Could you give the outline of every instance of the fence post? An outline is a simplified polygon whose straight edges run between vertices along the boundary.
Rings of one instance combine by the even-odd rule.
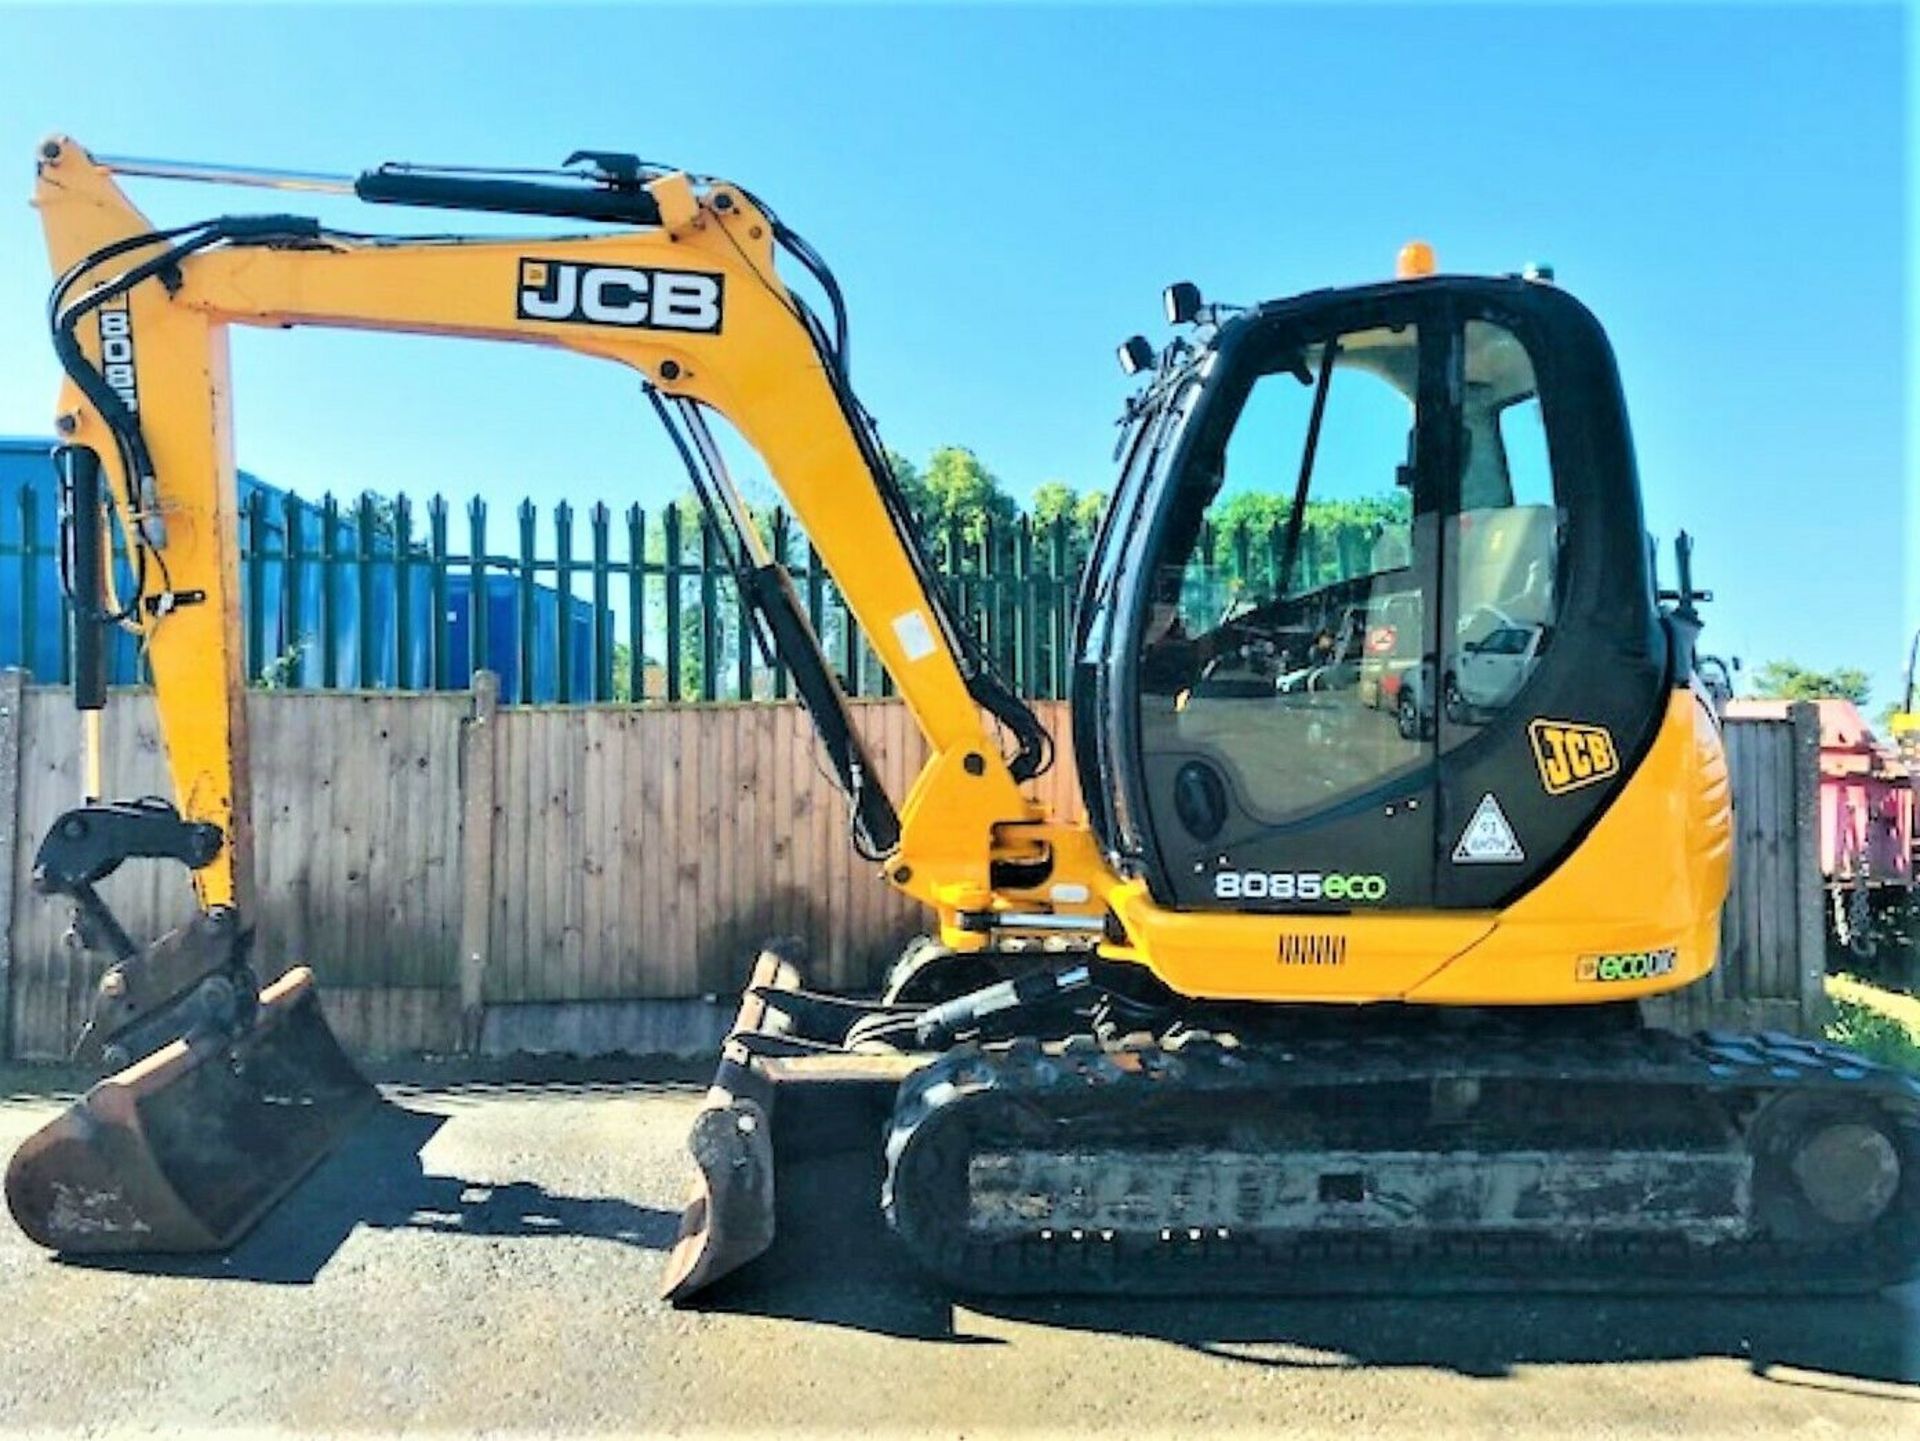
[[[554,507],[553,518],[555,535],[554,602],[556,617],[555,653],[556,679],[554,698],[564,705],[576,700],[573,685],[574,650],[572,633],[573,509],[567,501],[562,500]]]
[[[246,679],[249,684],[260,682],[266,667],[265,602],[267,548],[266,497],[260,490],[250,490],[242,503],[242,546],[245,562],[245,653]]]
[[[531,499],[523,499],[517,513],[519,525],[517,656],[517,701],[522,704],[532,704],[538,696],[535,689],[537,604],[537,568],[536,561],[538,512]]]
[[[398,690],[414,689],[414,675],[411,662],[412,650],[412,503],[404,493],[393,500],[393,529],[391,570],[394,602],[394,659],[393,684]]]
[[[754,656],[755,648],[753,612],[750,597],[739,585],[737,577],[730,577],[729,589],[734,597],[733,611],[735,620],[737,676],[737,700],[746,701],[754,700]]]
[[[12,931],[19,822],[19,768],[27,671],[10,668],[0,672],[0,1061],[12,1058],[12,970],[13,950]]]
[[[448,648],[449,633],[448,604],[449,511],[445,498],[437,494],[429,502],[429,605],[430,613],[428,672],[427,687],[437,691],[448,689],[450,670]],[[472,610],[476,601],[469,595],[469,625],[472,625]]]
[[[669,703],[681,700],[682,634],[682,546],[681,513],[677,503],[669,503],[663,514],[665,647],[667,673],[665,698]]]
[[[1055,518],[1050,539],[1051,669],[1048,699],[1062,699],[1068,694],[1072,664],[1070,649],[1072,633],[1070,614],[1074,596],[1069,570],[1068,530],[1069,518],[1064,515]]]
[[[1003,591],[999,561],[999,535],[992,516],[988,514],[981,517],[979,531],[979,603],[977,611],[982,645],[990,665],[1010,674],[1002,605]]]
[[[37,494],[31,485],[23,485],[18,494],[21,542],[18,600],[19,631],[17,653],[26,667],[31,668],[37,658],[36,651],[39,636],[36,613],[39,575],[35,561],[40,553],[36,510]]]
[[[699,584],[701,635],[700,655],[701,670],[700,699],[707,702],[715,701],[720,696],[718,672],[720,661],[719,630],[721,625],[717,602],[717,570],[716,535],[711,518],[704,507],[699,514],[699,544],[700,566]]]
[[[1819,1036],[1827,1020],[1829,1009],[1825,994],[1826,948],[1825,898],[1821,872],[1819,799],[1821,731],[1819,705],[1801,700],[1788,707],[1793,729],[1794,804],[1793,809],[1798,931],[1799,1028],[1803,1034]]]
[[[592,701],[607,702],[613,700],[612,677],[612,618],[610,588],[610,531],[611,513],[605,503],[595,502],[589,513],[592,554]]]
[[[809,624],[818,639],[824,655],[828,643],[825,628],[825,582],[823,561],[810,538],[807,543],[806,601]]]
[[[304,560],[304,503],[290,492],[281,497],[282,549],[281,606],[283,654],[289,659],[279,682],[293,689],[304,685],[308,652],[312,645],[312,638],[306,630],[304,610],[303,566]]]
[[[355,684],[359,689],[373,689],[381,684],[376,675],[372,562],[375,555],[375,498],[371,492],[363,492],[356,503],[354,515],[355,601],[355,631],[356,651]]]
[[[628,596],[630,665],[627,701],[637,704],[646,698],[645,675],[646,664],[645,589],[646,568],[645,515],[636,503],[627,510],[629,583]]]
[[[789,519],[787,513],[782,507],[773,512],[771,539],[772,556],[775,563],[784,568],[788,566],[789,546]],[[773,693],[776,699],[785,700],[788,696],[788,673],[784,662],[776,655],[772,662]]]
[[[322,508],[319,568],[320,580],[319,626],[321,637],[321,686],[325,689],[335,689],[338,670],[336,648],[338,624],[337,595],[337,562],[339,518],[337,503],[332,494],[323,497]]]
[[[495,824],[495,739],[499,684],[498,673],[482,668],[473,674],[473,715],[462,724],[460,775],[461,795],[460,1046],[463,1053],[472,1054],[479,1050],[485,1006],[485,983],[490,951],[490,924],[493,898],[492,859]]]
[[[1019,516],[1015,529],[1015,572],[1017,579],[1015,611],[1018,645],[1016,673],[1024,696],[1037,697],[1043,692],[1039,671],[1038,608],[1035,592],[1035,574],[1033,564],[1033,528],[1030,516],[1024,513]]]
[[[470,499],[467,509],[469,523],[468,592],[468,666],[469,684],[473,684],[481,671],[489,667],[491,654],[488,628],[491,595],[487,548],[487,506],[478,495]]]

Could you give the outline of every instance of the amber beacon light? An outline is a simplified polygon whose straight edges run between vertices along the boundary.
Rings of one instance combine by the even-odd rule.
[[[1396,262],[1396,277],[1400,279],[1411,279],[1430,276],[1436,273],[1437,263],[1434,249],[1430,243],[1418,239],[1409,241],[1400,248]]]

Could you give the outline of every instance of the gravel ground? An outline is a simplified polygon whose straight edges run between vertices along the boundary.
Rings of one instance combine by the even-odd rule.
[[[981,1435],[1026,1431],[1152,1435],[1251,1430],[1366,1435],[1416,1428],[1423,1436],[1920,1435],[1920,1286],[1875,1301],[1818,1303],[1522,1301],[951,1304],[901,1270],[876,1230],[856,1221],[789,1238],[711,1310],[675,1313],[654,1298],[685,1184],[679,1148],[700,1089],[691,1079],[451,1080],[418,1076],[386,1088],[391,1104],[228,1258],[115,1269],[56,1262],[0,1224],[0,1432],[127,1433],[835,1433]],[[0,1073],[0,1150],[7,1151],[58,1107],[44,1074]]]

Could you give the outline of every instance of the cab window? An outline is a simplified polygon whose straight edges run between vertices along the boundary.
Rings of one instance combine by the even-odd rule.
[[[1149,756],[1198,758],[1253,816],[1271,823],[1306,814],[1415,768],[1430,758],[1431,725],[1422,725],[1421,696],[1432,697],[1431,654],[1424,655],[1429,599],[1415,565],[1412,487],[1421,347],[1415,326],[1355,330],[1308,344],[1279,345],[1253,381],[1225,442],[1193,466],[1171,514],[1139,660],[1142,736]]]
[[[1464,325],[1460,404],[1459,508],[1445,523],[1445,559],[1452,623],[1444,628],[1441,685],[1444,748],[1463,744],[1516,701],[1549,649],[1559,606],[1562,519],[1557,505],[1535,370],[1525,346],[1511,331],[1493,322],[1474,320]]]

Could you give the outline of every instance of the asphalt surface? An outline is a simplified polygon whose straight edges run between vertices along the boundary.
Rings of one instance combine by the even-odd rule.
[[[654,1298],[687,1180],[679,1149],[701,1089],[691,1078],[639,1080],[582,1074],[562,1083],[432,1077],[386,1087],[390,1104],[227,1258],[103,1266],[56,1261],[0,1220],[0,1432],[133,1433],[907,1434],[979,1436],[1017,1432],[1183,1435],[1241,1431],[1483,1437],[1690,1435],[1920,1437],[1920,1286],[1874,1300],[1818,1302],[1524,1300],[953,1304],[903,1269],[869,1215],[871,1197],[811,1198],[818,1212],[704,1311],[676,1313]],[[0,1073],[0,1151],[7,1151],[60,1107],[43,1073]]]

